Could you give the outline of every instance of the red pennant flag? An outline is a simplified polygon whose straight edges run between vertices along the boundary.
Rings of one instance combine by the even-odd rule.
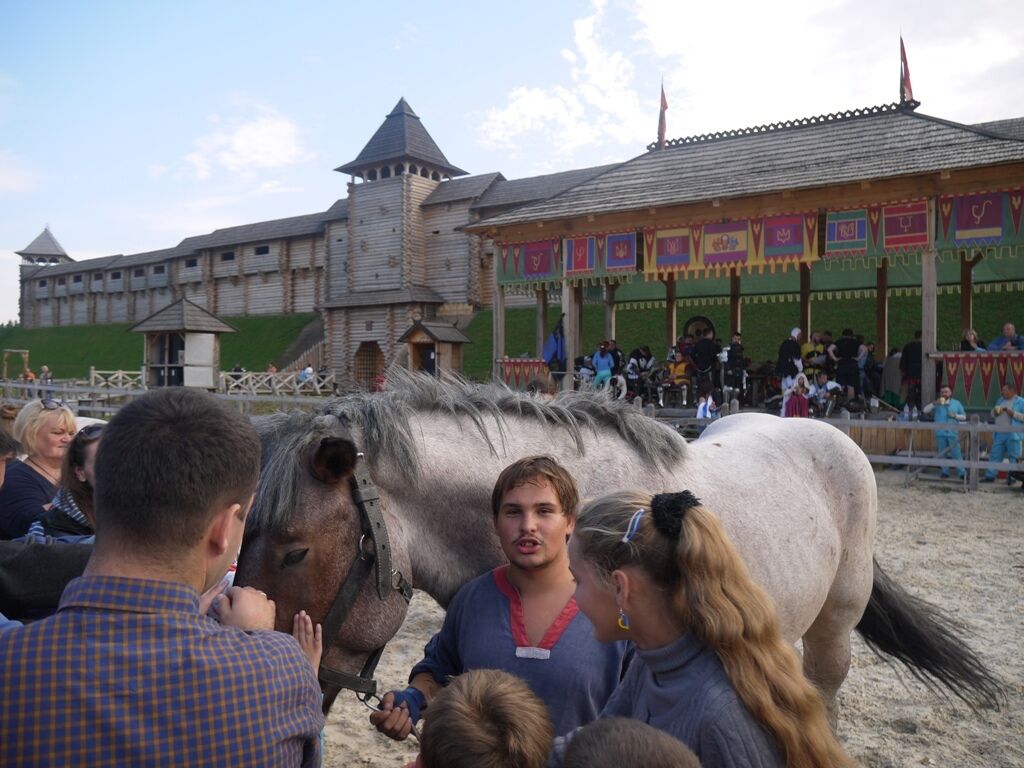
[[[982,388],[984,396],[987,400],[991,397],[990,392],[991,391],[992,377],[995,370],[994,362],[989,358],[981,360],[979,364]]]
[[[1021,392],[1024,387],[1024,361],[1014,356],[1010,362],[1015,387],[1017,392]]]
[[[960,367],[960,355],[953,354],[946,357],[946,385],[955,390],[957,381],[957,377]]]
[[[668,108],[668,104],[664,89],[662,82],[661,91],[661,98],[658,129],[658,148],[663,149],[665,145],[666,133],[666,113]]]
[[[975,374],[978,363],[978,359],[977,355],[966,355],[963,359],[964,390],[968,399],[970,398],[975,378]]]
[[[901,69],[900,82],[900,103],[914,101],[910,77],[909,67],[903,39],[901,34],[900,39]]]

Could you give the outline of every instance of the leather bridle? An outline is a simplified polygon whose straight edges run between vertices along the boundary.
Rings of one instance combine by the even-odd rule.
[[[380,504],[380,497],[363,461],[364,457],[361,452],[356,454],[356,461],[349,481],[352,498],[359,512],[362,534],[359,540],[357,555],[344,579],[322,624],[325,651],[336,638],[372,571],[375,575],[376,589],[379,599],[385,602],[393,591],[399,592],[407,604],[411,601],[413,590],[411,584],[402,573],[392,567],[391,546],[386,523]],[[385,646],[383,645],[371,653],[358,674],[354,674],[329,667],[322,660],[318,672],[318,678],[322,684],[354,691],[363,698],[375,695],[377,686],[373,676]]]

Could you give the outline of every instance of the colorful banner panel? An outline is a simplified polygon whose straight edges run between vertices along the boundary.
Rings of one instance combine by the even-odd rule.
[[[636,234],[632,232],[621,234],[611,234],[604,236],[605,269],[608,273],[630,271],[635,271],[637,259]],[[598,238],[599,246],[602,238]]]
[[[705,224],[703,230],[703,241],[704,265],[711,267],[740,264],[745,264],[748,260],[748,222],[744,220],[739,222]]]
[[[498,266],[498,284],[524,284],[548,282],[560,280],[562,275],[561,252],[561,242],[558,238],[524,243],[499,243],[500,260]]]
[[[509,358],[505,357],[497,360],[504,381],[511,389],[524,390],[536,379],[547,377],[549,370],[544,360],[531,358]]]
[[[593,275],[597,267],[597,246],[595,237],[570,238],[564,241],[565,271],[567,276],[576,276]]]
[[[944,371],[944,382],[953,389],[954,397],[959,398],[968,409],[988,409],[994,405],[1004,384],[1012,384],[1019,392],[1024,386],[1024,352],[1002,352],[960,353],[942,353],[941,360]]]
[[[928,246],[928,201],[918,201],[916,202],[885,206],[882,213],[883,233],[882,248],[887,252],[919,249]]]
[[[667,274],[687,270],[691,265],[691,234],[689,228],[677,228],[675,229],[657,230],[651,229],[645,230],[644,272],[650,274]]]
[[[804,216],[782,216],[764,219],[764,257],[766,262],[800,259],[804,256],[806,250],[804,238]]]
[[[942,249],[1015,245],[1024,243],[1024,232],[1022,228],[1022,212],[1024,208],[1024,188],[1003,192],[993,192],[940,198],[938,206],[937,248]]]
[[[860,256],[866,255],[867,250],[867,235],[868,225],[866,208],[848,211],[827,213],[825,252],[825,257]]]

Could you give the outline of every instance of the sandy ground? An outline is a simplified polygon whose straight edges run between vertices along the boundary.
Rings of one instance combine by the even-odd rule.
[[[902,471],[878,472],[880,515],[875,555],[892,578],[915,594],[943,607],[984,660],[1008,683],[1008,702],[998,711],[971,712],[966,706],[943,701],[907,674],[878,658],[855,636],[852,669],[840,693],[840,736],[850,754],[865,766],[884,768],[926,766],[996,768],[1024,765],[1024,632],[1022,628],[1024,583],[1024,494],[1001,484],[967,495],[950,485],[922,482],[904,489]],[[415,742],[395,743],[377,734],[367,722],[368,711],[350,695],[341,696],[327,721],[325,765],[331,768],[346,766],[401,766],[415,754]],[[440,625],[442,612],[428,596],[417,593],[402,631],[388,646],[376,675],[383,689],[404,685],[407,671],[419,659],[423,644]]]

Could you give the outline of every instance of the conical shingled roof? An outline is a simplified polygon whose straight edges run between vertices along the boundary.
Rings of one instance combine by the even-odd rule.
[[[15,252],[18,255],[26,257],[61,257],[66,259],[70,258],[63,248],[56,240],[48,228],[45,228],[31,243],[22,250]]]
[[[356,159],[334,170],[353,174],[376,166],[394,161],[416,161],[424,163],[450,176],[466,176],[467,172],[450,164],[447,159],[424,127],[420,119],[405,100],[401,98]]]

